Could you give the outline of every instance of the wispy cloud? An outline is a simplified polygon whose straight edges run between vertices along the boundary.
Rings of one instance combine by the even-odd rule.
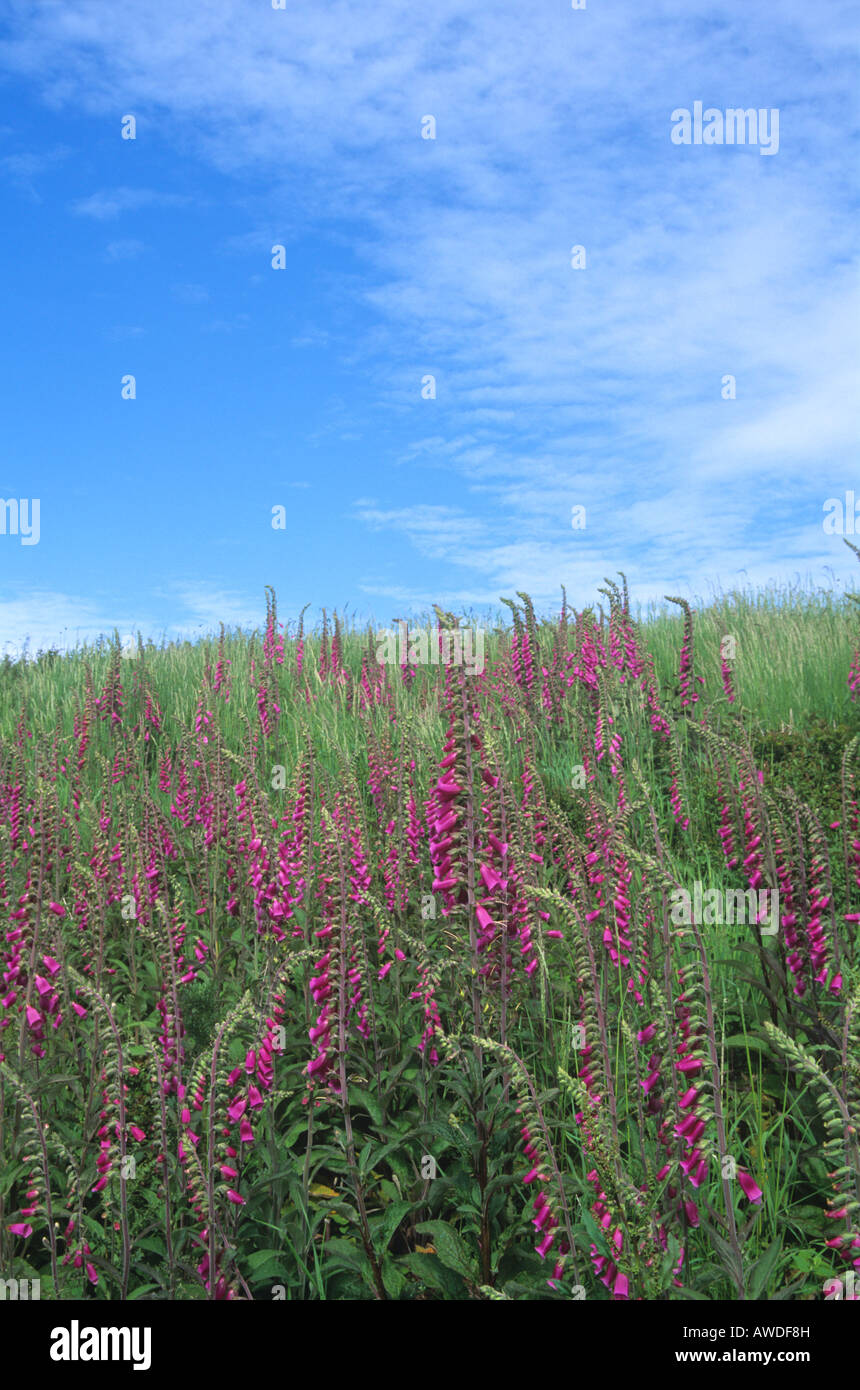
[[[116,239],[108,243],[105,249],[105,256],[107,260],[114,262],[127,261],[137,259],[147,249],[144,242],[135,238]]]
[[[140,337],[144,335],[146,331],[142,325],[116,325],[106,330],[105,335],[109,341],[122,341]]]
[[[72,210],[75,214],[99,220],[110,220],[126,212],[135,211],[148,206],[178,207],[187,205],[190,200],[187,195],[183,195],[143,188],[127,187],[119,187],[112,190],[102,190],[75,201],[72,205]]]
[[[257,628],[264,619],[265,611],[262,595],[257,601],[235,591],[225,589],[215,582],[197,581],[192,582],[174,581],[165,591],[174,606],[179,608],[179,616],[170,626],[171,634],[182,638],[217,633],[222,622],[228,627]]]
[[[171,291],[174,297],[178,302],[188,305],[197,305],[206,303],[209,299],[209,291],[205,286],[192,283],[174,284]]]
[[[783,0],[765,39],[750,35],[749,0],[726,0],[713,21],[680,0],[628,0],[575,13],[561,5],[533,7],[526,20],[520,1],[436,0],[416,24],[412,0],[389,0],[358,12],[348,0],[278,12],[227,0],[199,8],[152,3],[156,24],[129,25],[122,11],[93,0],[13,5],[18,22],[0,49],[0,62],[37,80],[53,103],[72,100],[105,117],[125,102],[168,118],[183,147],[235,181],[248,231],[232,228],[219,243],[257,268],[271,246],[313,229],[349,253],[328,275],[325,292],[355,311],[347,331],[335,319],[291,333],[292,348],[321,346],[364,377],[381,411],[411,431],[412,445],[398,449],[391,496],[355,511],[369,535],[386,532],[469,596],[514,584],[548,593],[574,575],[599,582],[612,554],[643,592],[713,576],[850,566],[820,532],[820,498],[850,484],[856,467],[860,351],[854,185],[845,173],[854,99],[852,3],[833,0],[825,21],[805,0]],[[751,148],[678,148],[670,143],[671,112],[698,99],[719,106],[780,108],[780,153],[766,160]],[[179,196],[123,186],[78,200],[77,213],[103,219]],[[351,405],[335,397],[308,445],[359,434]],[[588,530],[571,533],[571,505],[587,506]],[[420,381],[436,376],[436,399],[421,400]],[[436,140],[421,139],[421,119],[436,117]],[[586,269],[571,268],[573,245],[586,247]],[[210,323],[213,333],[240,325],[239,316]],[[736,382],[736,399],[721,395],[728,376]]]
[[[18,596],[0,599],[0,661],[5,656],[15,659],[24,654],[34,656],[38,650],[72,650],[86,643],[91,644],[104,637],[110,640],[117,630],[122,638],[137,631],[139,626],[152,630],[152,620],[119,608],[112,611],[91,599],[72,594],[48,590],[37,590]]]
[[[265,619],[265,606],[262,594],[256,599],[205,581],[177,581],[137,596],[135,608],[123,602],[114,603],[102,596],[99,600],[47,589],[23,593],[0,599],[0,662],[7,655],[14,660],[23,654],[34,656],[38,650],[72,650],[82,645],[112,640],[117,631],[122,639],[139,634],[152,641],[193,639],[218,632],[222,622],[228,627],[258,628]],[[157,616],[166,599],[170,616],[164,621]]]
[[[32,201],[41,201],[41,195],[36,185],[36,180],[66,160],[72,152],[70,148],[62,145],[53,149],[40,151],[22,151],[0,157],[0,171],[7,175],[12,182],[22,189]]]

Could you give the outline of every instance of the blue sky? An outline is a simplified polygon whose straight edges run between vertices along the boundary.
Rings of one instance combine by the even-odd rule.
[[[99,0],[7,0],[0,52],[3,445],[0,496],[41,500],[39,544],[0,534],[0,643],[67,644],[117,628],[167,638],[262,621],[265,584],[275,585],[282,618],[324,605],[384,624],[434,603],[476,610],[526,589],[544,609],[557,606],[563,582],[575,607],[593,601],[604,576],[625,569],[635,601],[791,580],[857,588],[855,557],[822,527],[825,500],[859,487],[857,18],[842,0],[726,0],[717,13],[697,0],[589,0],[583,12],[560,0],[433,1],[290,0],[278,11],[266,0],[151,0],[126,7]],[[779,110],[779,149],[672,144],[672,111],[703,105]],[[272,245],[286,246],[286,270],[272,270]],[[586,247],[586,269],[571,269],[571,246]],[[136,400],[120,398],[124,375],[136,377]],[[287,507],[287,530],[271,528],[275,505]],[[572,506],[586,507],[586,529],[572,530]],[[125,115],[136,116],[136,140],[120,138]],[[421,398],[424,375],[436,376],[436,400]],[[721,397],[724,375],[737,378],[737,399]],[[423,116],[436,118],[436,140],[421,138]]]

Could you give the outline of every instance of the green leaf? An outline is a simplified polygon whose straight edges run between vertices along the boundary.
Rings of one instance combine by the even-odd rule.
[[[446,1288],[436,1257],[426,1253],[413,1252],[404,1257],[402,1263],[412,1271],[422,1283],[439,1292],[444,1292]]]
[[[446,1140],[446,1146],[454,1146],[461,1154],[470,1155],[472,1146],[467,1136],[460,1130],[444,1121],[431,1121],[421,1127],[421,1132],[431,1136],[435,1136]]]
[[[327,1259],[336,1265],[350,1269],[360,1274],[367,1280],[372,1283],[370,1266],[366,1253],[347,1239],[336,1237],[331,1239],[325,1244],[324,1251]]]
[[[787,1285],[782,1289],[777,1291],[771,1295],[771,1301],[777,1301],[793,1299],[800,1289],[808,1286],[808,1279],[802,1278]]]
[[[485,1198],[489,1198],[493,1194],[503,1188],[512,1186],[518,1183],[521,1179],[515,1174],[501,1174],[489,1182],[484,1191]]]
[[[279,1148],[291,1149],[293,1145],[300,1136],[306,1136],[308,1128],[308,1123],[306,1118],[297,1122],[290,1128],[285,1136],[279,1142]]]
[[[446,1267],[434,1253],[412,1252],[399,1262],[413,1271],[423,1283],[451,1299],[460,1300],[466,1296],[461,1276]]]
[[[246,1258],[246,1263],[252,1270],[257,1271],[270,1261],[283,1261],[284,1253],[283,1251],[267,1249],[255,1251]]]
[[[449,1223],[441,1220],[436,1220],[423,1223],[416,1227],[417,1231],[430,1236],[435,1247],[435,1251],[440,1261],[448,1268],[466,1278],[472,1279],[476,1277],[476,1267],[474,1258],[458,1233]]]
[[[5,1195],[10,1191],[15,1181],[27,1173],[27,1165],[21,1163],[10,1165],[0,1179],[0,1195]]]
[[[739,1257],[728,1241],[719,1234],[712,1224],[702,1219],[701,1228],[711,1242],[722,1266],[736,1287],[742,1282],[742,1269],[739,1264]]]
[[[412,1209],[415,1204],[409,1201],[400,1199],[392,1203],[385,1211],[374,1231],[374,1246],[381,1252],[385,1252],[397,1228],[405,1215]]]
[[[369,1090],[362,1090],[355,1087],[349,1087],[349,1103],[351,1107],[366,1110],[378,1127],[383,1128],[384,1120],[382,1109],[376,1097]]]
[[[166,1249],[163,1241],[157,1238],[151,1237],[140,1237],[135,1242],[135,1248],[144,1250],[163,1257],[166,1253]]]
[[[395,1153],[403,1147],[407,1140],[416,1134],[418,1130],[410,1130],[376,1150],[369,1142],[363,1149],[359,1160],[359,1170],[362,1175],[378,1166],[380,1162],[390,1154]],[[392,1167],[396,1166],[392,1163]]]
[[[390,1255],[386,1255],[383,1260],[381,1268],[382,1280],[387,1293],[393,1299],[398,1299],[407,1281],[403,1271],[398,1264]]]
[[[755,1300],[760,1299],[776,1266],[782,1247],[782,1235],[773,1240],[768,1248],[752,1267],[749,1273],[749,1280],[748,1284],[750,1299]]]

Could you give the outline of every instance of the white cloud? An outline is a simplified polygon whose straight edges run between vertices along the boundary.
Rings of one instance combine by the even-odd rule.
[[[179,606],[180,616],[169,626],[169,634],[184,638],[217,633],[222,622],[227,627],[258,628],[265,620],[265,603],[262,594],[258,600],[252,600],[241,594],[203,581],[186,582],[174,581],[166,592],[171,602],[171,610]]]
[[[41,198],[36,186],[36,179],[53,169],[73,152],[67,146],[59,146],[51,150],[18,152],[0,157],[0,169],[34,201],[39,202]]]
[[[0,600],[0,662],[7,653],[13,660],[25,652],[33,657],[39,649],[67,651],[104,639],[110,642],[117,631],[121,639],[141,633],[145,641],[194,639],[207,634],[217,634],[222,621],[226,627],[259,628],[265,621],[265,596],[256,599],[201,581],[177,581],[160,590],[140,595],[134,608],[125,600],[114,601],[103,596],[98,601],[53,590],[36,590]],[[156,616],[168,600],[170,619],[166,621]]]
[[[145,243],[135,238],[116,239],[108,243],[105,249],[105,255],[108,260],[116,262],[137,259],[146,249]]]
[[[399,464],[414,471],[415,508],[379,501],[357,513],[369,528],[397,531],[433,566],[456,566],[467,594],[512,585],[548,592],[570,575],[589,581],[611,551],[644,587],[680,586],[695,574],[784,573],[786,562],[818,568],[830,554],[813,517],[811,477],[851,478],[857,439],[858,302],[854,211],[845,168],[855,84],[853,4],[834,0],[825,19],[804,0],[783,0],[764,28],[751,26],[748,0],[726,0],[713,22],[683,0],[627,0],[577,13],[561,5],[523,8],[520,0],[437,0],[417,17],[413,0],[292,6],[287,14],[233,0],[194,5],[153,0],[145,14],[91,0],[17,0],[0,64],[36,80],[55,107],[71,101],[105,120],[135,109],[142,138],[148,123],[168,124],[187,149],[234,177],[254,175],[242,205],[252,227],[228,242],[235,254],[258,255],[310,225],[346,241],[367,272],[332,273],[332,287],[373,313],[373,327],[352,334],[348,355],[395,417],[415,409],[421,375],[436,374],[439,388]],[[669,140],[671,110],[695,101],[780,108],[780,152],[770,159],[744,148],[676,148]],[[79,199],[77,213],[103,219],[179,196],[124,186]],[[311,444],[351,424],[344,403],[335,401]],[[572,540],[568,519],[573,501],[588,505],[590,531]],[[437,117],[437,140],[421,140],[418,125],[426,112]],[[570,269],[570,247],[587,247],[587,270]],[[737,377],[737,401],[719,397],[724,374]],[[779,541],[774,537],[773,497],[783,506]]]
[[[0,645],[0,659],[7,655],[13,660],[25,652],[33,657],[39,649],[68,651],[86,643],[96,643],[102,636],[111,639],[116,629],[122,638],[138,630],[139,623],[127,609],[119,607],[112,610],[101,608],[90,599],[50,590],[28,592],[26,596],[0,599],[0,631],[4,635]]]
[[[119,187],[111,190],[102,190],[75,201],[72,206],[72,211],[78,215],[100,220],[110,220],[125,212],[138,210],[143,207],[155,205],[173,207],[186,205],[190,200],[187,196],[143,188]]]
[[[172,285],[172,294],[178,302],[188,305],[197,305],[206,303],[209,299],[209,291],[205,286],[193,283],[185,283]]]

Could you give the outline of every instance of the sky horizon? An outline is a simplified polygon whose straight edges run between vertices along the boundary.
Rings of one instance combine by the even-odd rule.
[[[381,627],[431,608],[497,612],[500,597],[528,591],[540,611],[598,604],[604,578],[626,572],[633,604],[796,582],[840,592],[860,588],[844,535],[860,544],[860,519],[833,520],[832,500],[860,499],[860,322],[857,268],[858,23],[851,4],[726,0],[717,19],[683,0],[588,0],[587,7],[439,0],[425,12],[402,0],[382,0],[362,14],[346,0],[209,0],[151,0],[128,9],[90,0],[9,0],[0,37],[0,176],[4,197],[3,463],[0,514],[0,651],[138,631],[158,642],[264,623],[266,585],[272,585],[282,620],[338,609]],[[23,521],[39,499],[38,539]]]

